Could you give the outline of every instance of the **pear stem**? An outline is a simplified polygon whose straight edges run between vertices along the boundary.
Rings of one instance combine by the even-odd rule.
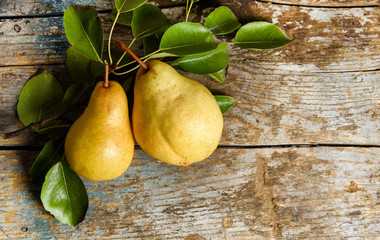
[[[130,50],[122,41],[118,40],[113,40],[114,45],[115,44],[119,44],[121,48],[130,54],[139,64],[139,65],[147,71],[148,69],[148,67],[146,63],[145,63]]]
[[[106,88],[110,87],[109,86],[109,79],[108,81],[109,75],[109,65],[106,61],[105,64],[105,75],[103,87]]]

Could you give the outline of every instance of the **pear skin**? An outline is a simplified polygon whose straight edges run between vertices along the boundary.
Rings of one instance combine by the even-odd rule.
[[[153,157],[170,164],[184,166],[203,160],[209,157],[217,147],[221,137],[223,129],[223,117],[219,107],[214,97],[205,86],[196,81],[180,75],[176,70],[166,63],[156,60],[151,60],[146,63],[149,68],[147,71],[142,68],[137,72],[134,90],[134,102],[132,116],[132,122],[134,137],[143,150]]]
[[[83,113],[74,123],[71,127],[66,137],[65,144],[65,152],[67,160],[71,167],[77,174],[90,180],[99,181],[111,180],[121,175],[129,166],[133,158],[134,146],[134,141],[129,118],[128,109],[128,103],[126,95],[119,83],[110,80],[108,88],[103,87],[103,82],[99,82],[92,93],[88,106]]]

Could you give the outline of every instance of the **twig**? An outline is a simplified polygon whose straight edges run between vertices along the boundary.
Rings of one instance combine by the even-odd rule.
[[[108,50],[109,59],[111,66],[113,62],[113,60],[111,54],[111,40],[114,28],[120,15],[120,12],[117,12],[115,19],[112,25],[111,30],[109,34]]]
[[[139,64],[139,65],[147,71],[148,70],[148,66],[128,48],[122,41],[118,40],[113,40],[113,44],[119,44],[121,48],[130,54]]]
[[[64,113],[67,109],[66,108],[49,117],[40,121],[29,125],[17,130],[3,134],[3,139],[11,138],[22,134],[22,133],[33,130],[36,128],[41,126],[53,120],[54,120]]]

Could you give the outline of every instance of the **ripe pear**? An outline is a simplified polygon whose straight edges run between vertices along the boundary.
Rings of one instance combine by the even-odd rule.
[[[205,86],[196,81],[180,75],[176,70],[166,63],[156,60],[151,60],[147,62],[148,70],[141,68],[137,72],[134,89],[134,102],[132,116],[132,126],[135,139],[144,151],[155,158],[170,164],[184,166],[203,160],[210,156],[217,147],[221,137],[223,128],[223,118],[219,107],[214,97]]]
[[[103,86],[104,82],[99,82],[92,93],[88,106],[83,113],[74,123],[71,127],[66,137],[65,144],[65,152],[67,160],[71,167],[77,174],[90,180],[99,181],[111,180],[121,175],[129,166],[133,158],[134,146],[134,141],[129,118],[127,97],[123,89],[120,84],[114,81],[110,81],[108,87]]]

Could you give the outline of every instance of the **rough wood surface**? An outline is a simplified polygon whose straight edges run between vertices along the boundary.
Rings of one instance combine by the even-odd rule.
[[[221,145],[262,145],[295,144],[332,143],[347,144],[380,144],[380,95],[380,73],[371,71],[363,73],[358,72],[330,73],[308,73],[296,70],[291,72],[274,67],[270,69],[261,68],[260,62],[246,62],[242,60],[232,59],[228,72],[228,79],[223,85],[207,79],[202,79],[198,76],[191,77],[199,79],[215,93],[229,95],[240,101],[224,116],[225,126]],[[0,112],[3,119],[0,123],[1,132],[8,132],[22,127],[14,111],[18,95],[25,81],[36,71],[47,66],[26,66],[24,67],[2,67],[0,71],[4,71],[0,83],[5,94],[1,94]],[[20,137],[0,141],[0,145],[42,145],[37,134],[26,134]],[[58,73],[63,72],[64,66],[51,66],[47,68],[63,82],[63,76]]]
[[[274,4],[280,4],[296,6],[320,7],[330,7],[328,8],[337,7],[348,7],[369,6],[379,6],[379,1],[377,0],[340,0],[336,1],[326,0],[264,0],[260,2],[266,2]]]
[[[231,56],[225,83],[219,84],[205,77],[189,75],[203,83],[215,93],[233,96],[239,102],[224,116],[225,126],[220,148],[208,159],[188,167],[177,167],[157,162],[140,150],[136,149],[134,163],[123,176],[113,181],[100,183],[85,181],[91,203],[85,221],[74,228],[62,225],[44,210],[39,198],[40,188],[31,181],[28,171],[38,152],[30,150],[39,148],[47,140],[31,132],[19,137],[0,141],[0,179],[2,190],[0,201],[0,239],[179,239],[190,240],[213,239],[376,239],[380,234],[380,46],[379,2],[375,0],[298,0],[270,0],[266,1],[240,0],[212,0],[197,2],[190,19],[195,22],[204,22],[206,16],[217,5],[229,6],[242,23],[260,20],[273,22],[285,31],[294,41],[284,48],[265,51],[248,51],[230,47]],[[74,1],[41,0],[33,1],[0,1],[0,134],[21,127],[15,112],[18,94],[28,78],[41,69],[49,69],[66,87],[68,79],[65,72],[64,57],[67,46],[62,20],[63,10]],[[185,0],[156,0],[155,4],[161,6],[172,22],[183,20]],[[112,1],[100,0],[82,0],[75,3],[96,5],[107,32],[111,29],[107,13],[113,6]],[[117,27],[115,37],[127,41],[131,40],[129,29]],[[133,48],[136,52],[142,53],[138,42]],[[222,40],[231,41],[234,35],[228,35]]]
[[[104,0],[87,0],[82,2],[62,1],[52,0],[48,1],[44,0],[24,1],[20,2],[11,0],[2,0],[0,3],[0,17],[29,16],[43,15],[62,14],[67,7],[71,4],[90,5],[95,6],[98,11],[114,9],[114,5],[112,1]],[[305,7],[326,7],[330,8],[341,7],[356,7],[379,6],[379,0],[342,0],[338,1],[324,0],[262,0],[257,2],[269,3],[276,5],[307,6]],[[162,7],[167,7],[186,4],[186,0],[150,0],[147,2]],[[231,0],[208,0],[208,4],[222,4],[226,2],[231,2]],[[242,0],[234,2],[236,3],[242,2],[247,5],[255,4],[255,1],[250,0]]]
[[[197,75],[192,77],[200,80],[216,93],[232,95],[240,102],[225,116],[226,122],[222,145],[256,145],[332,143],[347,144],[379,144],[380,134],[379,106],[380,96],[380,54],[378,33],[380,28],[377,8],[370,7],[364,8],[341,9],[307,8],[295,6],[270,5],[256,1],[250,8],[244,8],[238,4],[233,5],[233,0],[224,3],[236,12],[240,8],[246,9],[239,14],[243,17],[251,15],[274,22],[284,29],[295,41],[281,49],[265,51],[241,50],[231,46],[231,57],[225,84],[217,84]],[[37,17],[32,19],[4,20],[0,25],[0,31],[4,32],[2,37],[0,57],[1,86],[9,92],[1,97],[4,104],[0,107],[7,121],[2,123],[1,129],[8,131],[20,125],[13,110],[21,86],[36,69],[41,68],[40,64],[59,64],[64,62],[64,54],[68,44],[65,39],[62,23],[62,17],[53,17],[45,18]],[[38,144],[28,135],[24,137],[5,141],[0,140],[0,144]],[[124,28],[118,28],[115,37],[130,42],[130,31]],[[183,16],[183,7],[178,7],[166,11],[172,20]],[[101,14],[106,29],[110,28],[106,14]],[[34,65],[30,67],[9,67],[15,65]],[[15,31],[16,26],[20,26],[20,32]],[[194,10],[201,15],[201,8]],[[57,68],[63,70],[61,66]]]
[[[244,56],[241,51],[235,53],[246,61],[259,61],[263,64],[268,64],[292,70],[302,64],[306,71],[364,71],[380,69],[380,57],[378,45],[380,44],[379,33],[380,29],[379,18],[379,9],[374,7],[345,9],[341,8],[336,9],[293,7],[278,5],[274,5],[258,2],[247,6],[230,1],[224,4],[233,9],[242,21],[266,20],[275,23],[287,33],[294,41],[289,45],[278,50],[262,51],[246,51]],[[6,19],[0,20],[0,27],[1,39],[0,66],[19,65],[54,64],[64,62],[64,54],[68,44],[65,35],[61,16],[57,17],[39,17],[23,19]],[[177,7],[165,11],[173,21],[183,18],[184,12],[184,7]],[[126,27],[119,27],[114,37],[130,42],[130,30]],[[104,23],[105,37],[109,31],[111,23],[108,18],[108,14],[100,14]],[[198,8],[198,16],[193,20],[200,20],[201,8]],[[245,10],[239,12],[239,7]]]
[[[380,152],[379,148],[341,148],[320,147],[316,148],[288,148],[254,149],[226,148],[219,149],[210,159],[187,167],[176,167],[155,161],[137,149],[135,160],[125,174],[113,181],[98,183],[85,181],[90,197],[90,207],[85,221],[73,228],[57,223],[48,213],[44,211],[38,198],[39,190],[38,186],[32,184],[27,172],[36,153],[25,151],[6,151],[1,154],[0,177],[3,191],[0,201],[0,238],[5,239],[36,239],[47,238],[68,239],[209,239],[371,239],[380,234],[380,187],[379,164]]]
[[[22,1],[22,4],[18,1],[6,0],[2,0],[0,3],[0,17],[5,17],[3,18],[18,16],[29,16],[44,15],[63,14],[67,7],[71,5],[90,5],[95,7],[99,11],[110,10],[115,8],[113,1],[105,0],[97,0],[75,1],[50,0],[48,1],[44,0]],[[161,7],[168,7],[182,4],[183,6],[186,2],[186,0],[150,0],[149,3],[154,4]]]

